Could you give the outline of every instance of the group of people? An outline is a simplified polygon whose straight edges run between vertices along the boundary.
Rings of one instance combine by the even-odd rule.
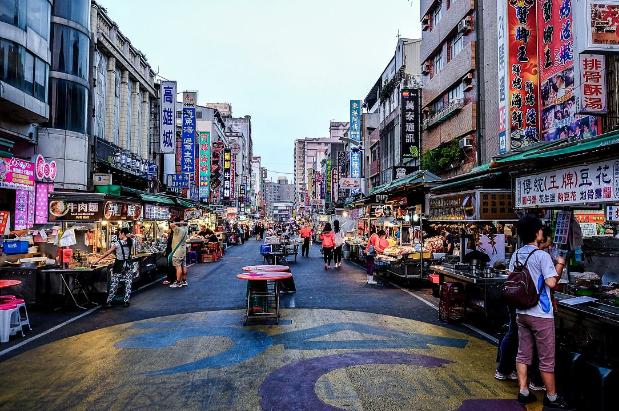
[[[322,250],[324,262],[324,269],[327,270],[331,268],[331,262],[333,259],[335,268],[340,268],[342,261],[342,249],[344,242],[343,234],[340,228],[339,220],[333,220],[333,228],[329,222],[326,222],[320,235],[320,239],[322,243]]]

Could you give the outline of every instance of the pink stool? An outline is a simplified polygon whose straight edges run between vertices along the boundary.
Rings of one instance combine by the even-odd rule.
[[[19,331],[24,336],[21,320],[20,312],[17,304],[11,303],[7,303],[0,305],[0,342],[8,342],[10,336],[15,334]]]
[[[4,296],[0,296],[0,304],[13,304],[17,305],[17,310],[18,308],[20,318],[20,322],[23,327],[27,326],[30,331],[32,331],[26,306],[25,300],[18,298],[13,295],[6,295]]]

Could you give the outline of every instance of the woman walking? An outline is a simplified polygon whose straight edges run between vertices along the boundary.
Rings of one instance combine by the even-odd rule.
[[[334,220],[334,241],[335,245],[334,252],[334,263],[336,268],[341,267],[342,255],[342,249],[344,242],[343,235],[341,231],[340,226],[339,220]]]
[[[324,262],[324,269],[327,270],[330,268],[331,261],[333,257],[333,252],[335,245],[335,236],[330,223],[326,223],[321,233],[320,238],[322,242],[322,246]]]
[[[133,241],[129,236],[130,230],[125,227],[118,232],[118,240],[113,243],[109,250],[102,255],[94,264],[98,264],[102,259],[115,252],[115,261],[112,269],[110,287],[105,307],[109,307],[115,296],[118,289],[119,282],[123,281],[125,285],[124,307],[128,307],[131,294],[131,290],[133,277],[133,271],[130,266],[131,262],[131,252]]]

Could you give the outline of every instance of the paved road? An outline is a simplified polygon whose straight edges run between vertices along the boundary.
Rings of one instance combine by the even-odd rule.
[[[499,383],[493,379],[496,348],[464,329],[439,323],[434,308],[395,287],[366,286],[364,271],[349,263],[339,270],[323,271],[318,247],[313,248],[309,259],[300,258],[292,265],[298,292],[283,299],[285,308],[281,325],[242,326],[245,284],[234,277],[243,265],[262,263],[257,242],[251,241],[244,245],[230,248],[222,262],[191,267],[188,288],[172,289],[156,284],[135,295],[131,307],[98,310],[0,358],[0,409],[53,409],[158,409],[337,410],[414,409],[443,410],[501,410],[520,409],[513,399],[516,388],[512,383]]]

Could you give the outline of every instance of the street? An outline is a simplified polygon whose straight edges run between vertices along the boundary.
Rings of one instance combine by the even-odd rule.
[[[462,328],[439,323],[430,294],[418,293],[417,298],[394,286],[366,286],[364,270],[347,263],[340,270],[323,271],[319,247],[313,246],[309,259],[300,258],[291,264],[298,292],[281,298],[284,308],[280,325],[243,326],[245,284],[234,277],[243,265],[262,263],[258,250],[259,242],[252,240],[244,245],[230,248],[220,263],[194,265],[189,271],[189,288],[173,289],[155,284],[136,294],[129,308],[100,309],[15,350],[0,358],[1,409],[12,410],[40,409],[173,409],[314,410],[321,409],[376,410],[380,409],[451,410],[499,410],[520,409],[515,399],[516,385],[494,381],[495,346]]]

